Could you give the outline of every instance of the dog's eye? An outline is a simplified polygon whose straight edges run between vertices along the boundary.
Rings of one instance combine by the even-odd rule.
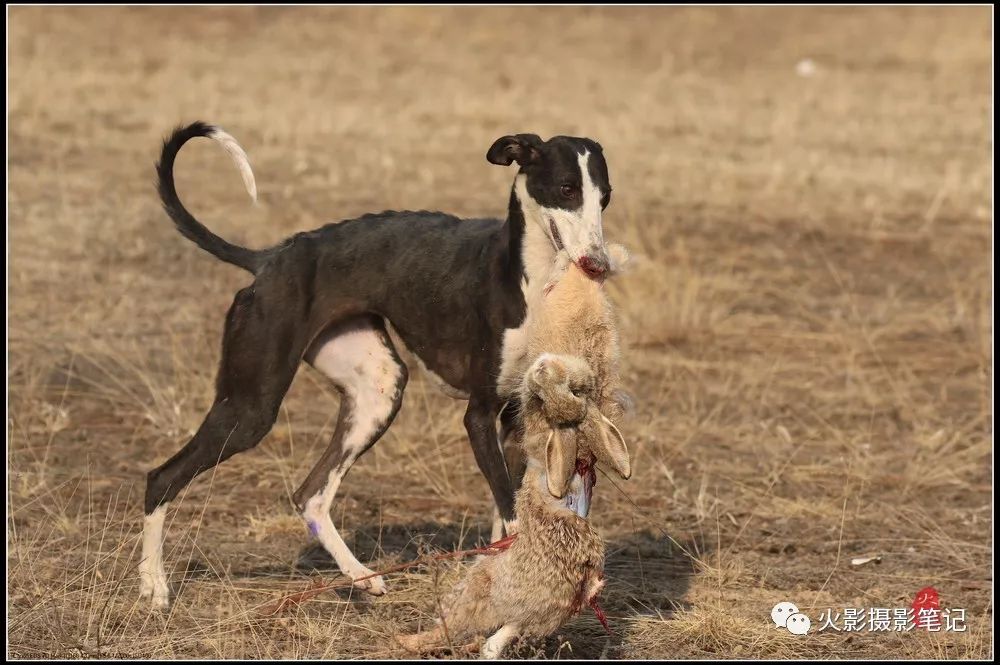
[[[571,198],[576,192],[576,186],[569,184],[562,185],[560,190],[562,195],[567,198]]]

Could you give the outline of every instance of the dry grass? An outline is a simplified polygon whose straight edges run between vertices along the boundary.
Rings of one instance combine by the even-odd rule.
[[[222,235],[257,247],[334,219],[385,208],[444,209],[467,215],[503,214],[512,172],[487,165],[484,151],[496,136],[517,131],[592,135],[604,144],[616,192],[605,233],[638,253],[637,268],[613,287],[622,317],[628,380],[639,410],[627,429],[637,473],[623,487],[635,504],[602,481],[593,517],[610,544],[607,608],[617,635],[608,640],[593,616],[582,616],[546,643],[521,646],[523,657],[987,657],[992,655],[991,370],[991,16],[989,8],[627,8],[17,8],[9,10],[8,650],[13,657],[395,657],[391,636],[434,614],[434,591],[459,573],[457,563],[393,576],[388,597],[372,601],[345,593],[328,593],[281,618],[256,619],[255,607],[308,585],[314,566],[335,575],[295,516],[290,497],[331,434],[337,399],[314,371],[301,370],[266,443],[194,483],[171,515],[166,559],[180,593],[171,614],[152,613],[136,597],[143,474],[186,442],[209,404],[223,314],[247,275],[215,262],[178,236],[158,207],[152,181],[159,140],[174,124],[198,118],[219,122],[248,147],[263,203],[252,209],[226,156],[206,143],[192,145],[179,160],[178,187],[194,212]],[[335,519],[360,557],[385,565],[415,556],[421,543],[447,549],[472,545],[489,534],[490,500],[462,432],[462,407],[416,379],[392,432],[352,471],[335,506]],[[823,608],[903,606],[927,583],[939,588],[944,605],[968,609],[968,633],[815,634],[799,639],[770,627],[769,610],[779,600],[794,600],[815,619]],[[797,77],[794,65],[807,56],[818,64],[815,77]],[[851,567],[851,556],[882,554],[881,566]]]

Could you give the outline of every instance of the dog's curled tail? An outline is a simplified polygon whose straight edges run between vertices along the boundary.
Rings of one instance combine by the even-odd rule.
[[[256,184],[246,153],[233,137],[219,128],[200,121],[176,129],[164,142],[160,159],[156,166],[158,177],[158,190],[164,208],[182,235],[218,258],[256,274],[262,266],[267,255],[266,251],[258,251],[232,244],[215,234],[197,220],[182,204],[176,192],[173,174],[174,161],[179,150],[188,140],[198,137],[206,137],[219,142],[233,160],[240,171],[246,188],[252,199],[256,202]]]

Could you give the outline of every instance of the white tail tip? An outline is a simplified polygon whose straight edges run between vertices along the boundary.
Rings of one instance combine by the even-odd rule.
[[[211,133],[209,137],[220,143],[233,160],[239,170],[247,192],[255,203],[257,202],[257,191],[254,176],[246,153],[233,136],[220,129],[216,128]]]

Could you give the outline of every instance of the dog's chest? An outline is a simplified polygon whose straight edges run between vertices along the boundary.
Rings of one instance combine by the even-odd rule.
[[[500,354],[500,374],[497,384],[498,392],[502,398],[508,398],[516,389],[522,375],[527,368],[531,335],[539,317],[539,310],[544,307],[544,284],[538,279],[532,280],[522,279],[521,292],[525,305],[525,315],[518,327],[505,329],[502,334]]]

